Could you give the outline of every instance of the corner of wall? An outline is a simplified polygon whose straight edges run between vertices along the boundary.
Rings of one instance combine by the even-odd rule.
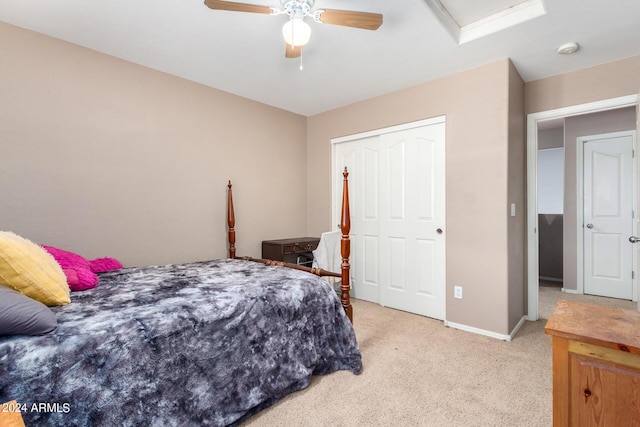
[[[509,216],[507,221],[508,237],[508,330],[514,330],[521,320],[526,312],[527,303],[526,280],[526,148],[524,102],[525,83],[510,60],[509,75],[508,136],[508,204]]]

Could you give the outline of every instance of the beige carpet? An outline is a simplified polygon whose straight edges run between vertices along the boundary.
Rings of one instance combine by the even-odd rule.
[[[580,296],[561,293],[559,287],[540,286],[540,321],[526,322],[512,342],[506,342],[445,327],[442,322],[358,300],[353,301],[356,333],[363,356],[363,372],[357,376],[349,372],[338,372],[322,377],[315,377],[307,389],[292,394],[245,422],[244,426],[507,426],[552,426],[551,339],[542,330],[557,298],[578,299],[592,303],[601,303],[635,309],[635,303],[604,298]]]

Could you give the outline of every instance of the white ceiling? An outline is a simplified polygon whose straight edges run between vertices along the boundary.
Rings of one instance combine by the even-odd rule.
[[[281,28],[287,17],[208,9],[201,0],[1,0],[0,5],[0,20],[280,108],[307,116],[408,87],[503,58],[510,58],[526,82],[633,56],[640,55],[640,0],[545,0],[546,15],[462,44],[458,43],[434,11],[433,3],[439,1],[462,27],[477,18],[476,13],[491,13],[524,1],[494,0],[316,0],[315,8],[364,11],[384,14],[384,22],[377,32],[311,22],[312,36],[302,55],[303,70],[299,69],[300,59],[285,59]],[[577,41],[582,47],[575,55],[556,55],[557,46],[570,41]],[[280,0],[245,0],[244,3],[278,7]],[[485,11],[475,9],[480,4],[487,7]]]

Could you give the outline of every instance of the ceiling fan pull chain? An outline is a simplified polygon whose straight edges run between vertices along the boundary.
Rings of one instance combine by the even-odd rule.
[[[300,63],[299,70],[302,71],[303,69],[303,51],[304,51],[303,47],[300,47]]]

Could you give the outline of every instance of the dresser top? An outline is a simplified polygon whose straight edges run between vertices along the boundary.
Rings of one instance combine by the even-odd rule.
[[[559,300],[545,327],[545,333],[552,335],[605,347],[612,348],[633,353],[640,354],[640,312],[610,307],[592,305],[564,300]]]

